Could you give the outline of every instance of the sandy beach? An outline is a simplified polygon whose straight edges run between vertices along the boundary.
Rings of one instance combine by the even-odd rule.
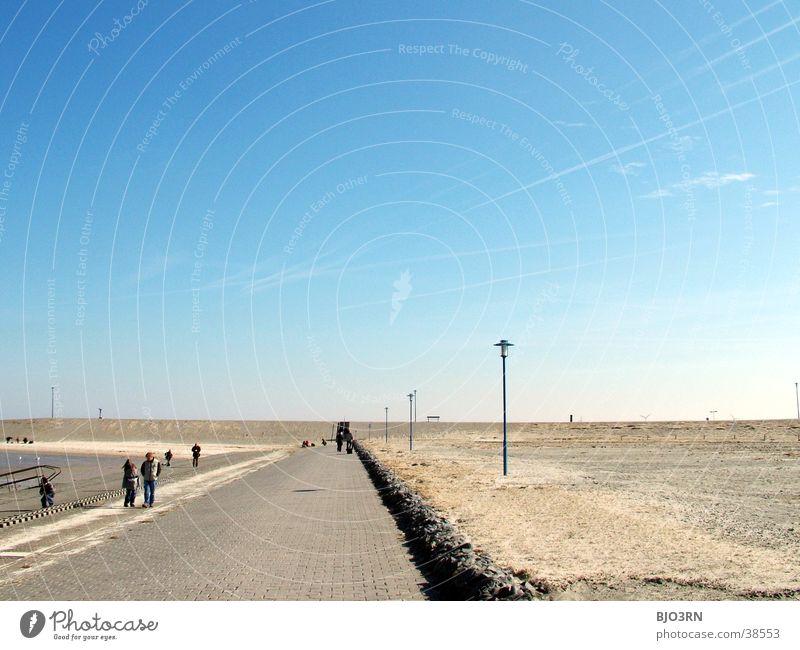
[[[800,516],[796,507],[800,499],[800,426],[794,421],[765,422],[700,422],[513,425],[510,429],[510,476],[502,477],[501,428],[494,425],[436,425],[416,427],[414,452],[408,452],[408,433],[369,443],[372,451],[495,560],[545,588],[553,598],[601,599],[797,597],[800,586]]]

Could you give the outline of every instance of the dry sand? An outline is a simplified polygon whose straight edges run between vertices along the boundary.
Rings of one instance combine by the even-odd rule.
[[[138,444],[148,443],[156,448],[165,450],[171,445],[179,449],[188,448],[198,441],[205,451],[207,445],[228,445],[254,447],[298,444],[304,439],[317,439],[330,433],[330,423],[293,421],[288,422],[258,421],[151,420],[84,419],[36,419],[32,420],[0,420],[0,445],[10,436],[13,440],[26,438],[35,440],[35,444],[54,443],[64,444],[74,442],[113,443]]]
[[[769,422],[639,423],[514,425],[510,431],[510,476],[503,478],[499,426],[493,425],[424,424],[415,430],[415,451],[408,453],[408,432],[390,437],[389,445],[375,439],[369,444],[376,454],[474,542],[500,563],[524,574],[550,591],[552,597],[630,599],[797,597],[800,590],[800,443],[798,422],[773,421]]]

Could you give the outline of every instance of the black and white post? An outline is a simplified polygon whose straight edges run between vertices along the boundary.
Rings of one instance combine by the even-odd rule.
[[[408,394],[409,402],[409,450],[412,451],[413,449],[413,404],[414,396],[413,392]]]
[[[507,340],[504,339],[494,345],[500,348],[502,363],[502,382],[503,404],[503,475],[507,476],[508,472],[507,443],[507,410],[506,387],[506,359],[508,355],[508,348],[514,345]]]

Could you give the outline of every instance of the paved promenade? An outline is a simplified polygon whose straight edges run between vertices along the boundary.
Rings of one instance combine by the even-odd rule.
[[[0,584],[0,600],[257,600],[331,600],[422,599],[425,582],[403,545],[403,539],[356,456],[336,453],[334,445],[299,450],[291,456],[177,505],[157,500],[154,509],[125,509],[119,502],[104,507],[119,509],[123,525],[108,526],[107,538],[92,547],[68,553],[68,549],[51,548],[47,554],[53,563],[39,568],[33,555],[24,560],[31,567]],[[6,570],[19,569],[20,560],[0,562],[0,578],[7,578]]]
[[[121,470],[126,454],[107,455],[42,453],[40,457],[43,464],[52,464],[60,467],[62,472],[54,481],[56,492],[55,505],[73,500],[95,495],[102,492],[119,489],[121,485]],[[0,518],[42,508],[38,485],[16,492],[0,488]],[[194,475],[188,449],[181,449],[182,455],[169,466],[163,465],[163,457],[159,457],[163,469],[161,478],[168,482]],[[208,454],[201,457],[201,470],[206,471],[230,464],[232,458],[238,459],[256,457],[260,452],[240,451],[233,454]],[[16,455],[0,444],[0,466]],[[145,457],[143,453],[139,455],[130,455],[139,468]],[[24,466],[36,466],[36,455],[29,455]],[[21,465],[13,464],[0,471],[18,469]]]

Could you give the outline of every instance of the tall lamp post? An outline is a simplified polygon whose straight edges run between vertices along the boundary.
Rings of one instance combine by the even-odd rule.
[[[408,394],[409,400],[409,450],[412,451],[413,449],[413,402],[414,396],[413,392]]]
[[[798,393],[798,382],[795,382],[796,393],[797,413],[798,420],[800,420],[800,396]]]
[[[387,445],[388,443],[388,406],[386,406],[385,409],[385,441]]]
[[[507,340],[503,339],[494,345],[500,347],[500,351],[502,360],[502,380],[503,402],[503,475],[507,477],[508,471],[507,446],[507,410],[506,387],[506,359],[508,355],[508,348],[514,345]]]

